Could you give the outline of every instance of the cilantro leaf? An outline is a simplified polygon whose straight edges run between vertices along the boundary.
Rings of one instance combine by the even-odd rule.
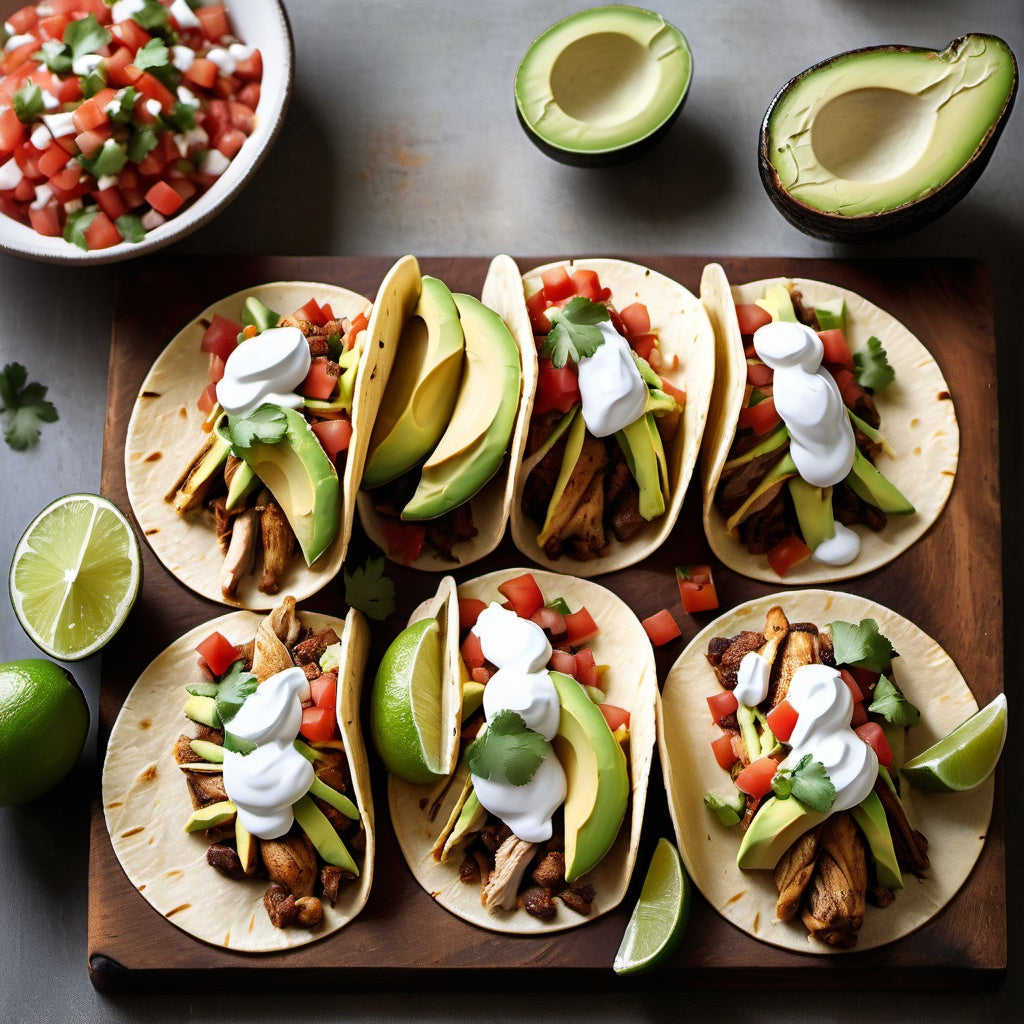
[[[18,89],[12,97],[12,105],[16,116],[21,123],[28,124],[45,111],[41,86],[37,83],[33,82]]]
[[[90,248],[85,238],[85,231],[95,218],[98,211],[95,207],[81,209],[70,214],[66,220],[63,235],[64,240],[73,244],[86,251]]]
[[[251,753],[257,748],[257,744],[236,735],[225,729],[224,733],[223,746],[225,750],[244,755]]]
[[[578,364],[581,358],[593,355],[604,341],[604,335],[597,324],[611,319],[606,306],[578,295],[563,307],[551,313],[552,329],[548,334],[541,349],[541,355],[552,358],[553,365],[557,368],[563,368],[568,360]]]
[[[812,759],[811,754],[805,754],[794,768],[779,768],[772,780],[772,790],[780,800],[792,797],[813,810],[825,813],[832,807],[836,798],[836,791],[823,764]]]
[[[158,140],[156,132],[148,125],[135,130],[128,140],[126,150],[128,160],[134,163],[141,163],[150,151],[156,147]]]
[[[72,69],[72,57],[68,47],[61,40],[47,39],[42,43],[41,48],[32,55],[33,59],[43,62],[52,73],[60,75],[69,73]]]
[[[165,43],[157,38],[153,38],[138,50],[132,62],[139,70],[144,70],[165,67],[170,63],[170,53]]]
[[[94,53],[112,41],[112,35],[107,29],[100,25],[94,14],[90,13],[83,18],[79,18],[69,23],[65,29],[62,38],[64,43],[70,48],[73,59],[90,53]]]
[[[221,679],[216,696],[217,711],[221,722],[225,725],[235,717],[248,696],[255,692],[257,685],[257,678],[251,673],[243,670],[244,662],[240,660],[233,663]]]
[[[880,675],[875,688],[872,701],[867,710],[880,716],[893,725],[911,727],[917,724],[920,718],[920,711],[904,695],[894,683],[884,675]]]
[[[246,449],[257,443],[274,444],[280,442],[287,434],[287,419],[282,407],[265,402],[245,417],[230,417],[228,430],[232,443],[236,447]]]
[[[167,8],[160,4],[158,0],[144,0],[141,9],[133,12],[131,18],[143,28],[152,33],[162,34],[161,30],[169,29],[169,13]]]
[[[2,415],[4,438],[7,444],[15,451],[23,451],[37,444],[40,434],[40,424],[56,422],[59,418],[55,407],[45,397],[49,388],[36,382],[27,383],[27,370],[21,363],[12,362],[6,365],[0,375],[0,411]]]
[[[132,214],[124,214],[116,218],[115,225],[125,241],[135,243],[140,242],[146,237],[146,232],[138,215]]]
[[[494,775],[502,776],[511,784],[517,786],[526,785],[533,777],[548,751],[549,745],[543,736],[527,727],[521,715],[514,711],[506,709],[499,712],[491,719],[483,733],[474,740],[467,750],[467,762],[472,774],[488,780]]]
[[[877,622],[872,619],[864,619],[857,625],[841,621],[836,621],[829,624],[833,640],[836,665],[850,665],[877,672],[887,671],[890,667],[894,652],[891,642],[879,632]]]
[[[128,86],[119,90],[115,97],[116,105],[110,109],[108,116],[113,123],[123,125],[129,124],[133,116],[135,103],[139,94],[134,86]]]
[[[190,683],[186,685],[186,692],[195,696],[216,697],[218,690],[218,686],[215,682],[204,680],[199,682]]]
[[[170,123],[177,132],[188,132],[196,127],[196,107],[176,100],[169,114],[163,114],[164,119]]]
[[[886,351],[877,337],[872,336],[868,341],[866,350],[859,351],[853,354],[856,381],[862,386],[876,392],[882,391],[895,381],[895,373],[888,361]]]
[[[350,606],[359,610],[372,619],[379,621],[386,619],[395,609],[395,585],[393,580],[384,573],[385,557],[369,558],[363,566],[357,568],[351,573],[343,571],[346,601]]]

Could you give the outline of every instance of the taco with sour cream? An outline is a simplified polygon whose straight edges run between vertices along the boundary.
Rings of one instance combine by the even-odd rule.
[[[951,492],[959,453],[959,432],[952,397],[937,363],[921,342],[893,317],[853,292],[817,281],[777,278],[731,287],[720,265],[705,267],[700,294],[714,325],[718,353],[715,391],[701,458],[704,527],[711,549],[725,565],[754,579],[799,584],[828,582],[863,574],[890,562],[923,535],[939,515]]]
[[[697,457],[706,422],[715,371],[715,338],[702,303],[680,284],[648,268],[618,259],[588,259],[541,266],[523,275],[523,290],[540,357],[537,385],[524,460],[520,465],[511,515],[513,541],[522,553],[546,568],[590,576],[623,568],[642,560],[667,538],[677,519]]]
[[[762,597],[734,608],[701,631],[672,667],[665,682],[658,744],[670,809],[681,854],[692,881],[719,914],[757,939],[790,950],[820,954],[875,947],[902,937],[926,922],[950,901],[970,873],[982,849],[993,804],[993,777],[970,792],[937,794],[916,790],[900,776],[900,767],[979,709],[969,688],[944,649],[915,625],[882,605],[851,594],[814,589]]]
[[[515,471],[524,450],[537,373],[537,359],[527,314],[522,305],[519,269],[508,255],[499,255],[491,261],[479,298],[451,290],[438,278],[421,274],[416,260],[409,255],[398,265],[393,287],[381,300],[395,307],[394,316],[402,325],[368,445],[358,499],[359,516],[367,535],[394,561],[428,571],[449,571],[480,559],[494,549],[503,537],[512,501]]]
[[[414,611],[409,629],[420,629],[424,616],[438,618],[438,636],[443,639],[440,701],[450,742],[448,758],[433,781],[408,782],[391,772],[388,787],[391,816],[402,852],[419,884],[446,910],[480,927],[508,934],[536,935],[576,927],[613,909],[624,897],[635,862],[653,753],[658,692],[653,649],[633,612],[614,594],[592,582],[548,572],[509,568],[454,587],[448,580],[437,598]]]
[[[374,819],[367,757],[360,726],[359,705],[370,634],[362,614],[352,609],[344,620],[297,610],[289,596],[267,615],[236,611],[192,629],[152,661],[132,688],[110,734],[102,775],[103,808],[113,848],[130,881],[159,914],[194,937],[219,947],[246,952],[267,952],[305,945],[341,928],[357,915],[368,899],[374,865]]]

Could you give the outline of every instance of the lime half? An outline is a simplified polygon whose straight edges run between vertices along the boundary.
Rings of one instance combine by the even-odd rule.
[[[140,586],[141,558],[138,542],[126,517],[110,500],[94,494],[72,494],[57,499],[36,516],[21,538],[15,550],[9,576],[10,598],[19,621],[33,642],[49,656],[66,661],[82,660],[100,650],[117,632],[134,604]]]
[[[924,790],[945,792],[970,790],[981,784],[994,771],[1004,744],[1007,731],[1007,704],[1005,694],[1001,693],[987,705],[967,719],[944,737],[905,764],[902,769],[903,774],[916,786]]]
[[[665,960],[678,946],[685,932],[689,920],[691,904],[691,885],[676,847],[664,837],[657,842],[644,882],[639,899],[632,913],[613,963],[613,970],[619,974],[636,973],[652,967]]]
[[[403,780],[413,783],[431,782],[443,776],[441,761],[442,749],[442,649],[439,622],[434,618],[426,618],[412,624],[396,637],[381,660],[372,688],[370,712],[371,733],[377,750],[389,771]]]

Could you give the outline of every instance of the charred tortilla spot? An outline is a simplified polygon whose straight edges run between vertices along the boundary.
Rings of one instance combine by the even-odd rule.
[[[140,393],[140,399],[143,398],[151,399],[154,398],[160,398],[162,394],[161,392],[151,391],[144,391]]]
[[[150,764],[138,777],[138,781],[143,782],[150,782],[155,780],[158,776],[158,772],[156,764]]]
[[[136,827],[125,831],[121,833],[121,838],[128,838],[134,835],[139,834],[143,832],[146,826],[138,826]]]
[[[938,392],[937,396],[938,400],[943,401],[951,401],[952,397],[950,393],[946,390]]]
[[[177,914],[189,910],[192,904],[186,903],[187,904],[182,904],[172,909],[165,914],[165,917],[169,919]]]
[[[152,724],[152,720],[149,718],[143,718],[139,723],[139,727],[143,729],[147,729],[151,728]]]
[[[162,452],[158,451],[154,451],[142,457],[142,461],[147,462],[152,462],[159,461],[162,457]]]

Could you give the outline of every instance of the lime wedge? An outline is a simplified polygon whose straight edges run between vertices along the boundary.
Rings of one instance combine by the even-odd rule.
[[[403,780],[413,783],[426,783],[440,778],[445,774],[441,766],[443,738],[442,721],[442,649],[439,623],[436,618],[426,618],[412,624],[396,637],[381,660],[371,692],[370,725],[375,745],[388,770]]]
[[[902,771],[912,784],[924,790],[945,792],[970,790],[981,784],[994,770],[1003,747],[1007,731],[1007,706],[1005,694],[1001,693],[987,705],[971,716],[944,737],[904,765]]]
[[[691,904],[691,885],[676,847],[665,838],[660,838],[654,851],[638,901],[632,913],[613,963],[613,970],[618,974],[636,973],[652,967],[665,960],[678,946],[685,932],[689,920]]]
[[[73,494],[56,499],[34,518],[15,548],[9,575],[9,595],[20,623],[34,643],[49,656],[66,661],[82,660],[100,650],[119,630],[137,598],[141,575],[141,557],[137,539],[125,516],[110,500],[94,494]]]

